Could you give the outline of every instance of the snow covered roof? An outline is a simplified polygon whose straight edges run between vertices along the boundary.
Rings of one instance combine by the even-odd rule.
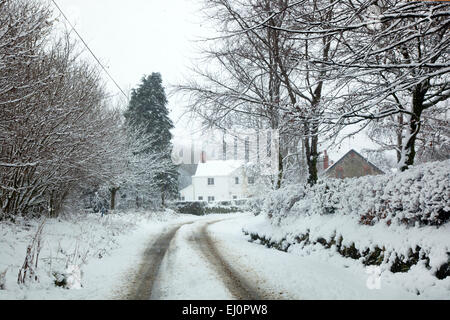
[[[196,173],[194,177],[205,177],[224,176],[228,176],[237,169],[241,167],[246,163],[242,160],[212,160],[205,163],[199,163],[197,169]]]

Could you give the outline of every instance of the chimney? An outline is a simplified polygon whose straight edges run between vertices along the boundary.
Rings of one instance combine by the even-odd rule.
[[[225,140],[225,136],[223,139],[222,150],[222,160],[227,160],[227,144]]]
[[[324,158],[323,162],[324,170],[327,170],[329,166],[329,158],[327,152],[327,150],[324,150]]]
[[[206,153],[207,152],[203,151],[201,153],[201,163],[206,163]]]

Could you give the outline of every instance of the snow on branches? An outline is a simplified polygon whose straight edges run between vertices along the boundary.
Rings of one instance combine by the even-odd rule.
[[[195,69],[202,82],[192,81],[179,87],[180,91],[189,93],[193,98],[190,110],[214,125],[225,128],[232,124],[243,122],[250,126],[267,122],[292,140],[301,138],[312,185],[318,178],[314,169],[319,153],[317,146],[326,140],[334,141],[338,137],[354,135],[370,127],[372,133],[388,127],[382,140],[378,134],[374,138],[385,148],[398,151],[398,168],[403,171],[414,164],[417,154],[432,154],[437,159],[448,158],[447,136],[448,124],[445,104],[449,97],[450,3],[426,1],[407,2],[399,0],[365,1],[285,0],[276,2],[265,0],[246,1],[204,0],[206,17],[219,26],[218,35],[210,40],[203,52],[209,64]],[[430,133],[430,124],[440,135]]]
[[[67,35],[59,40],[52,40],[53,23],[52,12],[40,2],[19,0],[15,1],[6,0],[0,3],[0,205],[1,219],[34,213],[38,215],[47,214],[51,216],[57,215],[62,203],[69,193],[84,185],[91,185],[107,179],[110,175],[105,164],[109,162],[115,152],[117,127],[119,118],[116,112],[104,109],[105,96],[99,72],[88,64],[77,58],[74,44]]]

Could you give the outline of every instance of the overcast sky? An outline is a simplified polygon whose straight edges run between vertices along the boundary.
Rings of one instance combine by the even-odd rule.
[[[126,93],[138,85],[143,75],[155,72],[160,72],[166,89],[172,84],[176,84],[189,75],[189,68],[192,64],[192,60],[196,57],[196,40],[211,34],[211,30],[203,23],[198,12],[201,5],[200,0],[55,0],[98,58],[107,67],[109,72]],[[330,158],[336,161],[353,147],[359,152],[362,148],[375,147],[364,135],[360,135],[354,139],[345,141],[339,148],[335,148],[329,152]],[[183,102],[176,97],[169,97],[169,106],[176,128],[173,132],[176,139],[190,137],[186,129],[187,125],[184,121],[177,122],[182,112]],[[109,90],[116,94],[120,93],[111,81],[107,81]]]
[[[179,83],[188,72],[188,68],[195,54],[195,41],[207,34],[208,30],[202,27],[198,10],[200,5],[197,0],[127,0],[55,0],[98,58],[107,67],[109,72],[126,93],[138,85],[143,75],[159,71],[162,75],[164,84],[167,88],[171,84]],[[172,97],[169,101],[169,108],[174,111],[171,116],[176,120],[180,114],[178,102]],[[117,94],[121,93],[114,85],[112,81],[108,81],[108,89]]]

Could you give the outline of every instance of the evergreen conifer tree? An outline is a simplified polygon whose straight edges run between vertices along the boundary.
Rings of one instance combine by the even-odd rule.
[[[149,144],[149,148],[142,152],[149,153],[160,153],[161,161],[168,164],[163,171],[159,171],[154,175],[154,179],[161,195],[162,204],[164,207],[166,198],[176,197],[178,190],[178,173],[177,168],[171,160],[171,155],[173,147],[171,142],[172,136],[170,131],[174,126],[172,121],[169,117],[169,112],[167,108],[167,100],[162,82],[162,78],[160,73],[152,73],[151,75],[143,77],[140,84],[137,89],[133,89],[129,105],[127,110],[124,115],[128,126],[141,130],[145,136],[150,136],[152,140]]]

